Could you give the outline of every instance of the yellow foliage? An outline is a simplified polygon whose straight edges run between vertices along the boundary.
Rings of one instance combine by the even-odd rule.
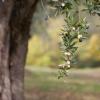
[[[53,42],[49,43],[50,42],[44,43],[44,41],[42,41],[40,37],[36,35],[35,35],[30,39],[28,48],[27,63],[28,65],[43,66],[52,66],[50,67],[54,66],[53,67],[55,66],[56,67],[59,62],[60,57],[59,59],[59,53],[57,49],[54,44],[51,43]]]
[[[60,51],[58,46],[59,36],[58,34],[60,33],[62,25],[64,24],[63,17],[58,17],[60,18],[52,19],[48,20],[48,27],[46,28],[49,36],[50,38],[51,39],[46,41],[41,39],[39,35],[35,35],[30,39],[28,48],[27,63],[29,65],[44,66],[56,67],[61,61],[60,55],[61,57]]]
[[[94,36],[93,34],[87,44],[86,45],[85,43],[86,47],[82,49],[84,49],[82,53],[81,55],[80,53],[80,58],[83,59],[90,59],[98,61],[100,61],[100,35],[98,34],[94,34]]]

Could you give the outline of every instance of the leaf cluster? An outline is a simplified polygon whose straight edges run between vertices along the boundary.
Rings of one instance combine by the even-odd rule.
[[[80,10],[83,11],[89,11],[87,12],[91,15],[96,15],[96,14],[100,16],[100,0],[83,0],[85,1],[79,0],[63,0],[63,3],[62,0],[56,0],[56,3],[55,1],[55,0],[53,1],[57,4],[55,4],[55,6],[60,14],[63,14],[65,17],[65,24],[60,34],[62,38],[62,46],[65,56],[65,64],[60,65],[60,70],[59,77],[61,77],[65,75],[65,77],[67,73],[66,73],[70,66],[70,64],[72,64],[74,56],[78,48],[77,44],[78,42],[82,42],[85,38],[86,40],[86,35],[88,34],[87,30],[89,27],[89,25],[87,21],[86,22],[86,18],[80,18],[80,11],[78,7],[79,7],[79,5],[83,3],[83,4],[85,7],[85,9]],[[70,54],[71,55],[66,55],[66,54]],[[72,63],[67,63],[67,62],[71,62]]]

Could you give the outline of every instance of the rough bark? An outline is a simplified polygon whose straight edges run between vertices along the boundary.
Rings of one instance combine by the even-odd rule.
[[[13,3],[12,0],[9,0],[9,2],[7,1],[6,0],[4,4],[1,0],[0,3],[0,100],[11,100],[11,93],[10,89],[11,91],[10,87],[11,89],[10,85],[11,87],[10,80],[9,65],[9,38],[10,40],[9,27],[8,23],[9,21],[11,12]]]
[[[12,45],[12,50],[10,54],[10,71],[11,85],[12,99],[13,100],[24,100],[24,70],[26,55],[27,51],[28,39],[24,39],[24,40],[19,39],[19,37],[15,37],[17,38],[15,39],[19,41],[17,43],[14,41]],[[15,48],[17,49],[13,49],[13,47]]]
[[[10,54],[10,72],[11,84],[12,96],[12,100],[24,100],[24,91],[23,93],[24,89],[24,69],[26,57],[27,51],[28,41],[29,35],[29,31],[31,23],[31,18],[32,20],[33,13],[35,9],[36,4],[38,0],[22,0],[20,3],[20,1],[15,3],[14,7],[15,7],[12,12],[10,24],[11,30],[12,31],[11,34],[11,40],[10,45],[11,43]]]
[[[5,24],[4,23],[0,23],[0,100],[11,100],[11,94],[10,87],[11,83],[10,85],[10,77],[9,70],[8,66],[9,68],[8,63],[9,63],[8,60],[9,54],[8,56],[9,52],[9,34],[5,34],[6,32],[5,33],[6,28],[5,30]]]
[[[24,100],[24,69],[26,57],[27,51],[28,42],[30,25],[31,25],[31,21],[36,5],[38,1],[39,0],[5,0],[4,2],[0,0],[0,100]]]

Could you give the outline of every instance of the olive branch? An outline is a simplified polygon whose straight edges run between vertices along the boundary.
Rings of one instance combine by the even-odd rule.
[[[58,78],[60,78],[64,76],[67,76],[68,75],[68,71],[72,65],[72,64],[74,60],[74,56],[76,52],[79,47],[77,45],[78,42],[83,42],[87,37],[88,32],[89,24],[86,19],[86,17],[84,18],[80,17],[80,12],[79,5],[82,4],[83,4],[85,8],[81,9],[81,11],[86,11],[91,15],[96,15],[96,13],[99,17],[100,15],[100,1],[98,0],[84,0],[86,1],[78,0],[63,0],[63,2],[59,0],[56,0],[56,4],[58,5],[55,6],[60,14],[63,14],[65,17],[65,24],[60,34],[61,38],[62,38],[61,45],[62,51],[63,49],[64,59],[65,63],[59,65],[59,74]]]

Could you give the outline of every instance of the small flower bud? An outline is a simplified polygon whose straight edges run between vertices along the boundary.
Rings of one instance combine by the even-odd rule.
[[[61,6],[64,7],[65,5],[65,3],[62,3]]]
[[[70,52],[66,52],[63,54],[70,56],[72,54]]]
[[[70,68],[70,65],[69,65],[66,67]]]
[[[82,38],[82,35],[78,35],[78,39]]]
[[[64,68],[65,66],[65,64],[61,64],[58,66]]]
[[[70,65],[70,61],[67,61],[67,64]]]
[[[61,65],[57,65],[60,67],[62,67],[62,64],[59,64]]]
[[[75,31],[75,27],[72,27],[72,30]]]

